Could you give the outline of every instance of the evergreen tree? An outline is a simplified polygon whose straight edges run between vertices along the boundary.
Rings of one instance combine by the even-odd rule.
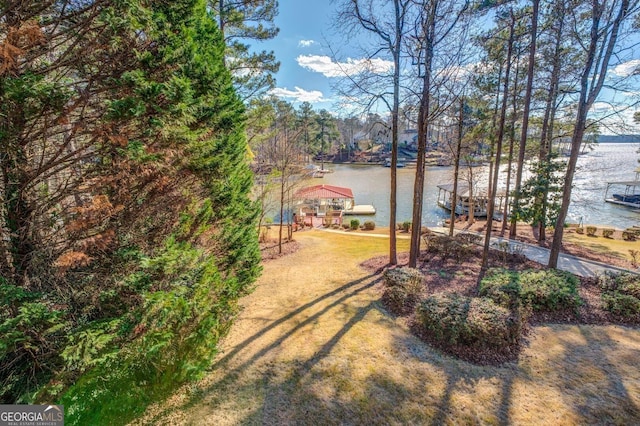
[[[261,41],[275,38],[279,31],[274,25],[274,20],[278,10],[277,0],[210,0],[209,3],[211,8],[217,16],[220,30],[223,34],[226,47],[226,63],[233,75],[236,86],[245,101],[262,95],[276,84],[273,75],[278,71],[280,64],[276,59],[273,51],[267,51],[253,52],[247,40]]]
[[[0,342],[0,398],[7,403],[59,400],[64,403],[69,424],[123,423],[186,380],[196,377],[212,362],[219,338],[228,331],[240,296],[246,293],[260,270],[255,221],[258,209],[248,196],[252,181],[244,132],[244,109],[223,62],[225,45],[204,0],[152,2],[18,2],[2,10],[0,29],[4,52],[15,52],[2,60],[0,134],[3,208],[0,228],[11,233],[0,262]]]

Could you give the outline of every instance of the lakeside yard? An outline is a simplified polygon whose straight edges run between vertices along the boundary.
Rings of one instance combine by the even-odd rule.
[[[480,366],[457,360],[434,349],[411,334],[404,321],[389,314],[380,302],[382,276],[361,268],[359,263],[387,252],[389,240],[311,230],[294,234],[300,249],[290,254],[267,262],[254,292],[242,300],[244,309],[223,344],[222,351],[210,373],[198,383],[185,387],[166,402],[151,407],[138,423],[217,424],[464,424],[620,424],[640,422],[640,371],[636,368],[640,355],[640,330],[621,326],[559,325],[548,324],[533,327],[517,361],[499,366]],[[406,251],[409,241],[399,240],[399,248]]]

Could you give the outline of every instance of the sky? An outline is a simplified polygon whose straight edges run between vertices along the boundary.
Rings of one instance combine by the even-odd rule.
[[[332,87],[345,70],[355,72],[362,64],[358,40],[348,40],[333,27],[337,5],[337,1],[327,0],[279,0],[279,12],[274,24],[281,29],[276,38],[256,44],[254,48],[274,51],[281,65],[276,77],[277,85],[271,93],[298,106],[303,101],[309,101],[316,110],[326,109],[336,114],[343,112],[340,107],[341,99]],[[626,94],[614,93],[605,89],[593,109],[593,114],[606,116],[621,108],[612,106],[619,103],[628,104],[637,102],[640,95],[640,77],[636,77],[630,82],[639,89]],[[635,132],[640,132],[640,128],[632,126],[633,113],[639,109],[633,106],[607,119],[601,130],[603,134]],[[611,66],[608,75],[612,77],[626,74],[640,67],[640,49],[630,49],[625,57],[619,59],[620,63]],[[391,63],[382,59],[370,65],[381,70],[390,70]],[[340,64],[331,59],[335,51],[340,58],[345,58]],[[620,125],[624,121],[629,128],[621,132]]]
[[[331,88],[341,74],[341,70],[358,68],[358,56],[357,43],[345,43],[344,37],[336,32],[332,25],[336,4],[329,0],[279,0],[279,13],[274,24],[280,28],[280,32],[275,39],[260,43],[257,47],[267,50],[273,50],[281,64],[277,77],[277,86],[273,94],[295,104],[306,101],[311,102],[316,110],[324,108],[335,112],[340,99]],[[341,57],[349,58],[344,63],[338,64],[332,60],[332,50],[339,52]],[[387,67],[391,64],[381,60],[375,66]]]

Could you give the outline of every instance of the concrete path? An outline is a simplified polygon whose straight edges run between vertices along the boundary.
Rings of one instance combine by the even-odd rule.
[[[581,258],[571,255],[561,253],[558,260],[558,269],[570,272],[576,275],[587,277],[591,277],[603,274],[606,272],[611,272],[615,273],[626,272],[638,274],[640,272],[622,268],[604,263]],[[545,265],[548,263],[550,250],[546,248],[521,242],[499,237],[493,237],[490,244],[494,247],[498,247],[502,244],[509,244],[509,249],[511,253],[520,253],[524,255],[529,259]],[[438,227],[432,227],[431,231],[441,234],[448,234],[448,228]],[[466,233],[473,233],[484,238],[484,235],[479,233],[467,231],[462,231]],[[461,232],[456,229],[456,233]]]
[[[560,253],[558,264],[558,269],[570,272],[576,275],[586,277],[593,277],[604,274],[605,272],[618,273],[625,272],[629,273],[640,274],[639,270],[631,270],[611,265],[605,263],[581,258],[572,255]],[[517,253],[522,254],[529,259],[545,265],[549,262],[550,249],[522,242],[500,237],[492,237],[491,242],[492,247],[499,249],[501,244],[509,244],[509,253]],[[450,229],[442,227],[428,227],[431,231],[439,234],[448,235]],[[382,238],[389,238],[389,236],[384,234],[366,233],[358,233],[352,235]],[[333,232],[341,234],[346,234],[341,230],[334,230],[321,227],[315,228],[327,232]],[[461,232],[474,234],[484,238],[484,234],[471,231],[461,231],[456,229],[455,233]],[[397,239],[409,239],[409,236],[405,235],[397,235]]]

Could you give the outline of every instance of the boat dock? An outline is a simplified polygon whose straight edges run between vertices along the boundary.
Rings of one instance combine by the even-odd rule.
[[[637,179],[638,175],[636,173],[636,180],[632,181],[626,181],[608,182],[605,192],[605,201],[611,203],[634,208],[640,208],[640,180]],[[609,194],[610,189],[617,186],[621,188],[624,187],[624,190],[618,193]]]
[[[452,200],[453,196],[453,184],[443,184],[437,185],[438,191],[437,205],[449,211],[455,208],[456,215],[470,215],[471,208],[473,211],[473,217],[486,217],[488,208],[489,198],[487,195],[479,192],[472,196],[469,191],[468,185],[464,184],[458,184],[455,204]],[[495,212],[494,216],[501,217],[503,210],[503,204],[506,197],[503,191],[496,196]]]

